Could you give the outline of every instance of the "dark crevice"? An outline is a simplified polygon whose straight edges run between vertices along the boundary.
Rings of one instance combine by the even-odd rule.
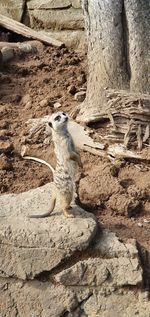
[[[57,284],[54,277],[55,277],[55,275],[66,269],[70,268],[71,267],[80,261],[86,260],[90,258],[107,258],[105,255],[105,257],[101,254],[99,250],[93,250],[93,238],[88,248],[85,250],[80,251],[80,250],[75,251],[70,257],[66,258],[59,263],[56,267],[49,271],[44,271],[36,275],[34,278],[35,279],[40,281],[43,282],[51,281],[53,284]],[[100,235],[100,231],[101,233],[100,225],[97,231],[94,236],[94,242]]]
[[[49,10],[55,11],[60,10],[61,11],[70,9],[72,7],[71,3],[70,5],[63,7],[50,8],[46,8],[42,7],[43,8],[38,8],[39,12],[40,10],[44,11],[42,10],[46,11],[48,10],[51,11]]]
[[[27,4],[26,0],[25,0],[23,6],[23,11],[22,15],[21,20],[20,22],[29,27],[30,27],[30,20],[28,11]]]
[[[143,285],[144,289],[148,290],[150,293],[150,262],[149,255],[148,251],[137,242],[137,247],[140,260],[140,263],[142,267],[143,271]]]
[[[122,31],[123,41],[123,48],[124,64],[125,68],[127,76],[128,76],[128,80],[130,80],[131,76],[131,71],[129,57],[129,33],[127,20],[126,13],[125,9],[124,0],[123,0],[122,11],[121,17],[122,19],[122,27],[123,33]]]

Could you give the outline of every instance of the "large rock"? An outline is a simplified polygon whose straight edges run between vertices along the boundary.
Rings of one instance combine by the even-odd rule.
[[[100,254],[101,256],[109,258],[123,257],[132,258],[130,259],[138,258],[138,254],[137,243],[135,239],[130,239],[125,243],[119,240],[115,233],[107,229],[103,229],[100,233],[94,240],[92,244],[92,249]]]
[[[16,20],[20,22],[23,14],[24,4],[24,0],[0,0],[0,14],[5,15]]]
[[[112,287],[117,287],[129,285],[136,285],[142,282],[142,271],[139,265],[138,259],[131,259],[123,257],[119,257],[121,258],[105,259],[97,258],[80,261],[76,264],[70,268],[63,271],[57,274],[55,278],[57,282],[67,286],[72,285],[89,286],[96,286],[94,287],[102,286]]]
[[[104,294],[104,295],[99,292],[95,292],[95,294],[88,299],[83,305],[84,312],[85,312],[87,317],[138,317],[136,316],[143,317],[149,317],[150,315],[150,302],[148,297],[148,293],[144,292],[143,293],[126,290],[121,290],[117,292],[114,292],[108,296]]]
[[[70,9],[58,10],[60,9],[53,10],[49,9],[49,10],[40,9],[40,10],[36,9],[32,10],[29,6],[29,14],[31,27],[37,29],[46,29],[61,30],[66,29],[73,30],[84,29],[83,13],[81,9],[76,9],[72,7]]]
[[[48,212],[51,192],[51,183],[44,186],[24,193],[16,195],[4,195],[0,197],[0,276],[15,276],[22,279],[31,278],[44,271],[49,271],[56,267],[62,260],[72,255],[75,251],[87,248],[97,230],[97,225],[95,220],[90,214],[80,210],[81,214],[76,216],[75,218],[65,218],[63,214],[58,212],[59,206],[56,207],[57,212],[53,212],[49,218],[41,219],[30,219],[26,216],[29,214]]]
[[[75,294],[71,290],[67,290],[62,286],[54,286],[51,282],[47,282],[43,283],[38,281],[23,282],[12,279],[0,279],[0,299],[1,297],[0,306],[0,316],[15,317],[33,317],[58,317],[62,316],[65,312],[73,310],[77,305],[77,300]]]
[[[30,0],[27,4],[29,9],[59,9],[64,9],[70,7],[71,7],[71,1],[69,0]]]
[[[71,0],[71,3],[74,8],[81,8],[81,0]]]
[[[0,316],[15,317],[21,316],[22,317],[58,317],[62,316],[71,317],[135,317],[149,317],[150,307],[149,295],[148,292],[140,292],[137,288],[136,291],[128,289],[121,289],[108,294],[96,288],[93,289],[93,296],[89,291],[89,295],[82,300],[77,298],[76,292],[70,288],[66,288],[60,285],[53,285],[50,280],[46,282],[36,281],[28,281],[24,282],[13,279],[4,279],[0,278],[0,310],[1,314]]]
[[[42,33],[56,39],[61,41],[66,44],[66,46],[74,48],[80,50],[84,50],[86,46],[86,41],[85,32],[82,30],[63,30],[59,31],[39,31]]]

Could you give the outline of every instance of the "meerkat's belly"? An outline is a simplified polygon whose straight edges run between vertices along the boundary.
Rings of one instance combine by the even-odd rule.
[[[64,169],[63,165],[58,168],[57,166],[56,171],[54,175],[54,182],[57,189],[60,193],[65,195],[66,193],[70,193],[72,196],[73,190],[73,185],[74,187],[73,183],[72,176],[69,174],[67,169]]]

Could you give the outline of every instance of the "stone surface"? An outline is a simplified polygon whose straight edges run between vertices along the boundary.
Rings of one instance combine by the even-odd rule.
[[[138,317],[136,316],[143,317],[150,317],[150,302],[148,298],[148,293],[145,292],[141,293],[138,292],[136,293],[132,291],[126,291],[122,292],[115,292],[111,294],[108,296],[102,295],[101,292],[98,292],[92,296],[83,304],[83,308],[85,312],[87,317]]]
[[[12,48],[5,47],[1,49],[2,55],[2,61],[5,62],[6,62],[14,58],[14,49]]]
[[[84,91],[80,91],[82,92],[77,92],[75,95],[75,100],[77,100],[79,102],[83,102],[86,96],[86,92]]]
[[[92,248],[95,251],[99,251],[101,256],[105,256],[110,258],[117,257],[123,257],[138,258],[138,252],[135,239],[131,239],[129,240],[125,243],[121,242],[114,232],[112,232],[107,229],[103,229],[95,240],[93,241]]]
[[[77,300],[75,294],[71,290],[67,290],[62,286],[55,286],[48,282],[43,283],[38,281],[23,282],[12,279],[0,279],[0,299],[1,297],[0,305],[0,309],[1,317],[5,316],[10,317],[18,317],[16,316],[25,317],[58,317],[62,316],[65,312],[73,310],[77,305]]]
[[[44,271],[49,271],[56,267],[64,259],[72,255],[77,250],[82,250],[88,247],[89,244],[95,234],[97,229],[97,225],[92,215],[81,210],[80,209],[81,214],[76,214],[74,218],[65,218],[62,213],[57,212],[61,209],[58,205],[50,217],[43,219],[31,219],[27,218],[27,214],[43,213],[48,211],[52,185],[48,184],[44,186],[24,193],[16,195],[4,195],[0,197],[0,264],[0,276],[16,276],[22,279],[31,278]]]
[[[142,270],[139,264],[138,259],[133,259],[122,257],[118,258],[108,259],[97,258],[80,261],[76,264],[70,268],[63,271],[57,274],[55,278],[57,282],[67,286],[73,285],[88,286],[92,286],[97,287],[99,286],[107,288],[117,287],[129,285],[136,285],[142,282]]]
[[[69,9],[59,10],[39,10],[35,9],[33,10],[29,10],[29,14],[30,18],[31,28],[46,29],[61,30],[65,29],[74,30],[83,29],[84,27],[83,14],[81,9],[75,9],[72,7]]]
[[[54,104],[54,108],[57,109],[61,107],[62,106],[61,103],[57,102],[55,103]]]
[[[7,16],[16,20],[20,22],[21,22],[22,14],[23,14],[24,0],[1,0],[0,3],[0,14]]]
[[[67,8],[71,6],[71,1],[69,0],[31,0],[27,2],[27,4],[28,8],[33,10],[34,9],[63,9]]]
[[[19,280],[11,279],[0,279],[0,308],[1,316],[14,317],[22,316],[23,317],[58,317],[62,316],[71,317],[135,317],[150,317],[150,302],[148,298],[148,292],[143,292],[128,290],[127,289],[115,291],[109,294],[104,294],[101,290],[97,289],[87,298],[82,303],[77,299],[75,291],[60,285],[54,285],[50,282],[30,281],[23,282]]]
[[[86,45],[86,41],[85,32],[82,30],[62,30],[58,31],[50,30],[52,31],[47,30],[49,31],[41,31],[42,33],[50,36],[55,38],[56,39],[61,41],[67,45],[68,47],[72,47],[81,50],[85,49]]]
[[[71,3],[74,8],[81,8],[81,0],[71,0]]]

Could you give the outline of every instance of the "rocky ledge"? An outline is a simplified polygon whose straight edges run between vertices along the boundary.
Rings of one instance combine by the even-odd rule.
[[[0,246],[1,250],[0,255],[0,308],[1,316],[14,317],[25,317],[29,316],[36,317],[114,317],[125,316],[132,317],[137,316],[144,317],[148,317],[150,309],[149,294],[143,288],[143,271],[135,239],[124,243],[117,238],[115,234],[103,228],[100,228],[92,214],[86,212],[78,207],[74,207],[75,218],[70,218],[66,219],[61,212],[59,203],[51,216],[45,219],[33,219],[27,218],[28,214],[42,213],[48,210],[51,193],[51,183],[44,186],[24,193],[16,195],[2,195],[0,198]]]

